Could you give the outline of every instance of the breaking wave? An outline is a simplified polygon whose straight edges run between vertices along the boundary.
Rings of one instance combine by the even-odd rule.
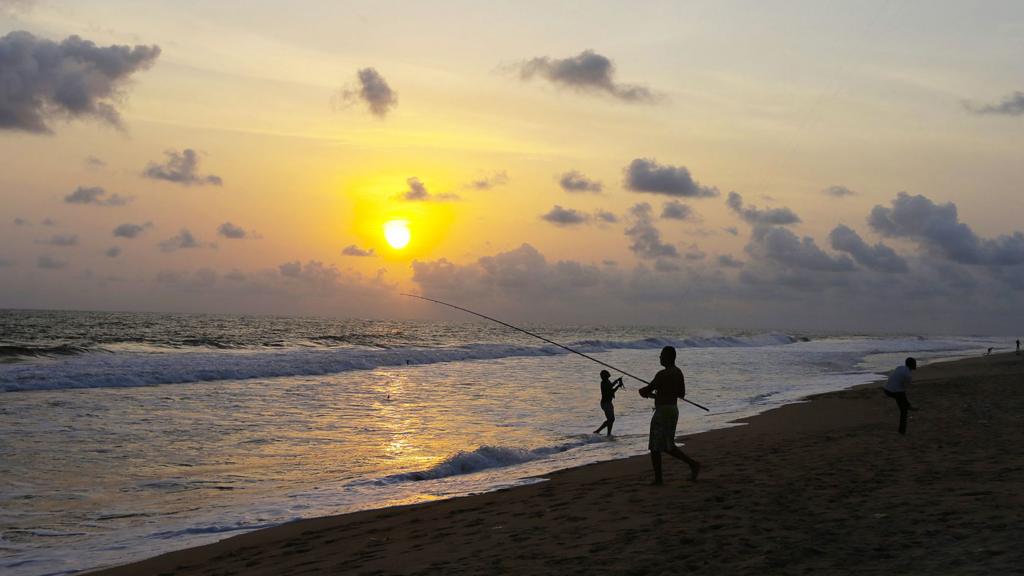
[[[275,350],[214,350],[154,353],[99,351],[36,361],[0,364],[0,388],[1,392],[85,388],[129,387],[225,380],[324,375],[349,371],[408,365],[421,365],[448,362],[559,355],[569,353],[553,345],[534,346],[513,344],[481,343],[458,346],[429,348],[403,347],[386,349],[348,348],[294,348]],[[785,334],[762,334],[747,336],[712,336],[677,339],[653,338],[623,341],[584,340],[568,344],[582,352],[594,353],[615,349],[645,349],[673,345],[681,348],[748,347],[791,344],[799,339]]]

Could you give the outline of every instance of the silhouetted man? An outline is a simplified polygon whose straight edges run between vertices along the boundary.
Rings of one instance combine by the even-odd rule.
[[[896,368],[890,375],[884,387],[884,394],[897,402],[900,413],[899,426],[898,430],[900,434],[906,434],[908,411],[911,407],[906,394],[907,387],[911,382],[911,371],[916,370],[916,360],[909,356],[905,361],[904,365]]]
[[[1016,354],[1019,355],[1020,353],[1020,341],[1018,338],[1016,341]]]
[[[614,382],[610,381],[610,374],[606,369],[600,372],[601,381],[600,385],[601,391],[601,398],[600,405],[605,415],[605,422],[593,432],[599,434],[603,429],[607,428],[607,436],[612,437],[612,429],[615,419],[613,402],[616,391],[624,386],[621,377]]]
[[[653,484],[658,485],[663,484],[662,471],[662,451],[688,463],[691,470],[691,480],[696,480],[701,466],[698,462],[684,454],[675,444],[675,432],[678,419],[677,399],[685,397],[685,381],[682,371],[675,365],[676,351],[674,347],[667,346],[661,351],[660,364],[665,368],[658,372],[650,384],[638,390],[643,398],[655,398],[655,410],[650,424],[649,447],[655,476]]]

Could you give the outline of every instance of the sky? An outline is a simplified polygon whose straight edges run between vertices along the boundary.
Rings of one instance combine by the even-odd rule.
[[[723,2],[360,2],[0,0],[0,307],[312,315],[370,318],[448,318],[447,312],[399,295],[405,291],[440,298],[519,321],[594,324],[659,324],[711,329],[792,329],[878,333],[1014,334],[1023,330],[1024,285],[1024,4],[1015,1]],[[383,231],[396,220],[410,232],[408,246],[392,247]]]

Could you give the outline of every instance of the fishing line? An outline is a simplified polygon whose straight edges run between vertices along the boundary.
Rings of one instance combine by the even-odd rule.
[[[495,318],[452,304],[418,295],[413,294],[401,293],[402,296],[412,297],[442,305],[474,315],[529,335],[548,343],[583,357],[613,370],[645,384],[650,386],[650,382],[591,356],[559,343],[537,334]],[[695,402],[682,398],[683,401],[692,405],[705,411],[709,411],[709,409]]]

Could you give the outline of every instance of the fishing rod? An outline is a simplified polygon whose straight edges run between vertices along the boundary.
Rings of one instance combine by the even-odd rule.
[[[559,343],[537,334],[495,318],[481,314],[465,308],[445,302],[413,294],[403,293],[399,295],[420,299],[442,305],[474,315],[529,335],[548,343],[583,357],[615,371],[621,373],[647,385],[652,383],[591,356]],[[709,409],[695,402],[682,398],[683,401],[692,405],[705,411],[709,411]]]

